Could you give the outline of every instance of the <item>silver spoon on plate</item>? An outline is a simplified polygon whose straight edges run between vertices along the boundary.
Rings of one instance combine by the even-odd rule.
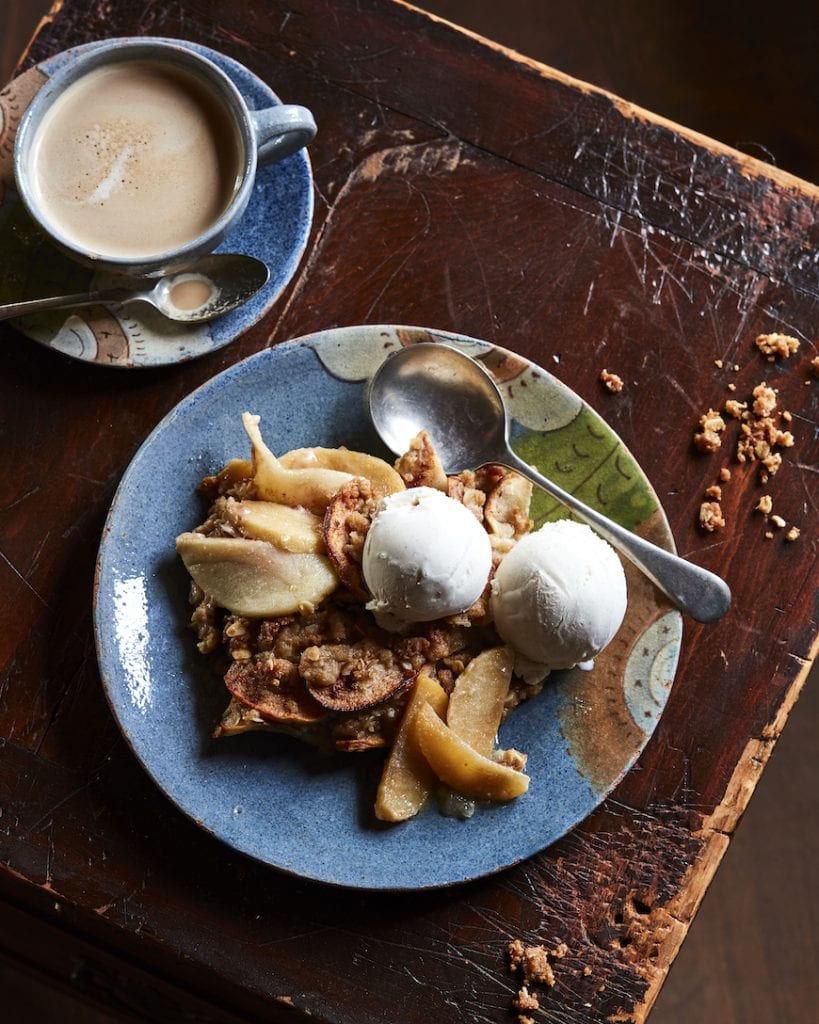
[[[98,304],[121,305],[142,301],[152,306],[167,318],[178,322],[197,323],[213,319],[238,307],[250,299],[269,279],[269,268],[261,261],[245,254],[214,254],[199,259],[184,268],[174,270],[159,278],[124,278],[115,285],[77,294],[54,296],[0,305],[0,320],[14,318],[53,309],[71,308]]]
[[[446,472],[452,474],[493,462],[518,471],[571,510],[638,567],[671,599],[678,609],[700,622],[713,622],[723,616],[730,606],[731,594],[727,584],[716,575],[641,538],[590,507],[534,469],[515,454],[510,445],[510,420],[503,398],[495,382],[479,363],[457,349],[440,343],[420,343],[407,346],[390,355],[376,371],[369,388],[369,405],[373,423],[383,442],[397,455],[406,451],[410,440],[423,428],[429,432]]]

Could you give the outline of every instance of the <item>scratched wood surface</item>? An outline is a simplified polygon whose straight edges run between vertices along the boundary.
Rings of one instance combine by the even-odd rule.
[[[37,37],[27,63],[86,39],[145,32],[195,39],[243,61],[284,96],[310,105],[322,129],[311,150],[318,203],[310,245],[294,282],[269,316],[226,350],[181,368],[118,374],[62,360],[2,327],[5,364],[0,384],[5,472],[0,480],[0,605],[6,625],[0,643],[3,702],[0,708],[0,893],[28,922],[3,936],[23,958],[47,960],[54,975],[70,975],[66,936],[82,949],[78,986],[150,1020],[170,1020],[182,1006],[196,1019],[371,1021],[505,1021],[516,985],[505,969],[507,940],[568,944],[542,1016],[561,1021],[643,1020],[797,694],[816,646],[816,387],[806,366],[817,351],[817,190],[544,68],[509,57],[401,5],[375,2],[222,5],[68,0]],[[422,323],[487,338],[548,365],[604,415],[637,455],[662,499],[681,551],[729,579],[736,598],[731,614],[716,627],[687,625],[680,669],[667,711],[637,767],[589,820],[543,854],[501,876],[447,892],[370,897],[295,883],[229,852],[182,817],[149,783],[120,736],[100,691],[92,640],[89,596],[100,529],[118,479],[147,431],[182,397],[222,368],[267,345],[320,328],[363,322]],[[699,414],[725,400],[729,381],[743,398],[764,378],[794,415],[795,444],[770,487],[779,514],[803,529],[798,543],[765,540],[754,474],[738,466],[724,493],[728,528],[706,539],[695,529],[696,509],[730,453],[698,457],[689,444]],[[798,358],[771,366],[753,352],[755,335],[777,329],[802,340]],[[627,385],[617,398],[599,388],[601,367],[618,371]]]

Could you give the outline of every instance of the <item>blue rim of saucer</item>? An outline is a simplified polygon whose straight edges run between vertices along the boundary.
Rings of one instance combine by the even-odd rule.
[[[143,304],[126,307],[101,306],[33,315],[15,321],[16,328],[27,337],[77,360],[120,368],[138,368],[174,364],[196,358],[225,347],[260,320],[274,304],[292,278],[306,249],[314,208],[312,169],[306,148],[279,162],[259,167],[245,214],[215,251],[246,253],[264,261],[270,270],[269,282],[243,306],[209,323],[197,325],[175,324]],[[111,276],[85,269],[57,251],[27,215],[15,190],[9,188],[0,202],[0,247],[16,260],[14,275],[5,275],[5,286],[0,285],[0,301],[13,302],[48,294],[68,293],[105,285]],[[189,41],[145,36],[144,41],[172,42],[209,58],[234,82],[252,111],[282,102],[272,89],[242,64],[214,50]],[[78,55],[100,47],[99,41],[68,49],[35,66],[47,78]]]

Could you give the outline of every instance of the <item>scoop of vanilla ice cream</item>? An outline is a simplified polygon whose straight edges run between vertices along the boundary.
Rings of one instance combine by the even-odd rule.
[[[569,668],[591,660],[612,640],[624,618],[627,602],[626,581],[622,565],[613,548],[587,526],[570,520],[560,520],[522,538],[500,563],[492,584],[491,607],[497,632],[523,658],[523,664],[515,669],[527,679],[541,678],[551,669]]]
[[[362,562],[363,578],[373,599],[366,605],[384,628],[397,629],[404,623],[429,621],[464,611],[474,603],[484,590],[492,564],[491,544],[487,533],[472,513],[461,503],[432,488],[416,487],[392,494],[381,501],[365,540]]]

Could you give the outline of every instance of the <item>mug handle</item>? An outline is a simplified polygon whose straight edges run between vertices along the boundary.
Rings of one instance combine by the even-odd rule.
[[[316,126],[313,116],[307,108],[296,105],[278,105],[263,109],[249,112],[251,121],[256,139],[259,164],[266,164],[278,161],[296,152],[311,142],[316,134]]]

